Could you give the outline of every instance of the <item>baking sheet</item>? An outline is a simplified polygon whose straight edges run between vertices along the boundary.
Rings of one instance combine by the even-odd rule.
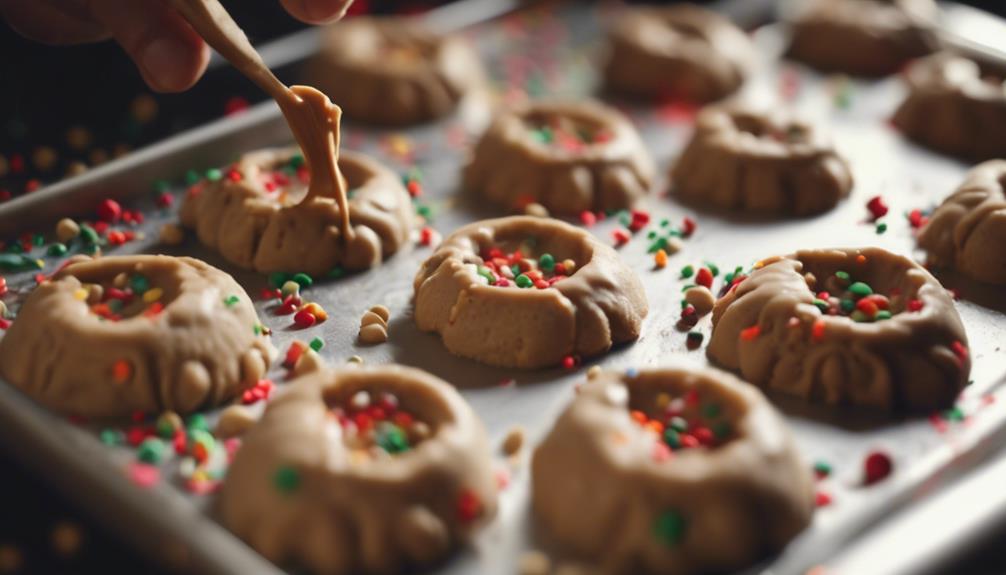
[[[754,34],[764,66],[743,97],[766,102],[783,101],[831,125],[839,150],[850,159],[857,184],[850,199],[821,217],[791,221],[753,220],[697,211],[665,197],[663,180],[645,206],[654,223],[620,251],[642,279],[652,307],[640,340],[570,373],[559,369],[533,372],[491,368],[449,355],[435,335],[418,333],[411,318],[412,277],[431,249],[420,245],[399,254],[378,269],[312,287],[305,296],[325,306],[330,320],[306,331],[290,330],[290,316],[275,316],[260,302],[260,316],[274,331],[274,343],[283,351],[293,339],[324,338],[323,357],[336,364],[358,354],[371,364],[393,362],[421,367],[457,385],[498,443],[514,425],[528,429],[532,446],[567,402],[590,364],[617,369],[653,367],[675,356],[705,364],[704,352],[686,350],[684,333],[676,330],[682,266],[714,262],[723,270],[801,248],[874,245],[912,255],[913,243],[905,211],[930,207],[958,184],[967,166],[920,150],[902,140],[885,122],[904,93],[897,78],[869,84],[816,75],[792,64],[771,64],[782,45],[781,31],[771,26]],[[780,401],[807,462],[831,463],[835,473],[819,486],[834,502],[818,511],[814,524],[780,556],[753,570],[795,574],[823,561],[856,537],[869,537],[871,527],[898,508],[907,507],[971,465],[999,441],[1006,419],[1000,388],[1006,368],[999,345],[1006,333],[1006,321],[992,291],[949,277],[965,298],[957,305],[968,330],[974,364],[972,382],[959,403],[964,420],[899,418],[807,408],[794,402]],[[45,412],[8,385],[0,385],[0,411],[7,443],[138,544],[178,569],[206,572],[268,572],[272,568],[212,521],[212,496],[192,496],[180,487],[175,460],[165,464],[159,485],[143,490],[129,483],[121,471],[136,459],[132,449],[108,449],[94,439],[98,425],[78,426]],[[265,285],[265,278],[235,269],[191,240],[176,249],[158,246],[156,229],[175,218],[172,211],[153,208],[150,184],[157,179],[179,181],[184,170],[222,164],[255,147],[291,141],[273,105],[264,105],[132,157],[0,208],[0,230],[7,234],[64,213],[84,213],[109,194],[146,207],[145,237],[108,253],[152,252],[193,255],[234,274],[254,298]],[[608,8],[575,4],[540,6],[465,32],[483,53],[503,101],[520,95],[581,97],[594,92],[601,30],[613,15]],[[459,191],[459,173],[468,140],[481,121],[470,116],[402,132],[374,131],[347,124],[344,145],[376,156],[403,174],[419,167],[425,192],[420,202],[434,210],[431,226],[445,234],[464,223],[501,214]],[[442,573],[513,573],[521,550],[537,547],[527,515],[527,466],[517,466],[501,499],[500,517],[475,543],[444,566]],[[617,103],[633,118],[664,173],[689,136],[688,110],[673,105],[645,108]],[[698,230],[662,271],[654,269],[645,234],[666,218],[676,226],[686,214],[698,221]],[[376,347],[359,347],[355,340],[359,316],[378,302],[391,308],[390,342]],[[863,457],[878,448],[894,457],[895,474],[871,488],[858,488]],[[879,236],[866,220],[866,200],[879,194],[891,205],[887,232]],[[30,273],[5,275],[14,291],[26,289],[34,281]],[[610,218],[590,230],[609,243],[618,218]],[[709,337],[708,317],[696,327]],[[272,373],[282,393],[282,370]]]

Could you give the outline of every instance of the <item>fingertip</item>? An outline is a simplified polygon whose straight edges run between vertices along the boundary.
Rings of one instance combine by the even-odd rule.
[[[281,0],[281,3],[288,12],[296,18],[306,23],[313,24],[321,24],[334,21],[343,17],[354,0]]]
[[[137,54],[136,58],[145,80],[152,90],[169,93],[187,90],[195,84],[205,71],[209,58],[209,50],[201,38],[184,34],[166,33],[151,39]]]

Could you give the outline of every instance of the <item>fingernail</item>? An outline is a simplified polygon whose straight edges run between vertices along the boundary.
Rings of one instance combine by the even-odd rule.
[[[345,11],[352,0],[303,0],[305,10],[311,20],[320,23],[326,22],[344,15]]]
[[[157,89],[166,90],[178,90],[187,88],[191,80],[192,73],[189,68],[189,46],[169,36],[164,36],[154,40],[144,49],[141,60],[148,79]]]

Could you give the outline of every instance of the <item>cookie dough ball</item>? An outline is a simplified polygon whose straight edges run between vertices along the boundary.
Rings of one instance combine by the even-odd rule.
[[[750,275],[733,286],[717,303],[713,312],[713,333],[706,353],[715,364],[740,372],[744,379],[764,389],[795,396],[817,403],[924,411],[949,407],[967,382],[970,369],[967,339],[961,320],[947,291],[923,267],[906,258],[878,248],[810,250],[758,262]]]
[[[782,112],[767,113],[739,104],[708,107],[699,114],[692,139],[671,170],[674,193],[681,199],[730,211],[783,216],[806,216],[828,211],[849,194],[854,182],[849,166],[818,127]]]
[[[191,189],[185,198],[180,214],[181,224],[195,230],[201,242],[220,252],[223,257],[235,265],[263,273],[282,272],[302,272],[321,277],[338,268],[356,270],[374,267],[406,245],[414,222],[414,212],[410,198],[399,177],[367,156],[347,151],[340,152],[338,167],[345,179],[349,199],[350,224],[355,233],[348,245],[339,234],[339,207],[334,199],[320,196],[304,203],[310,177],[302,156],[296,148],[252,151],[224,172],[219,179]]]
[[[650,573],[685,574],[736,571],[783,547],[810,523],[814,507],[814,488],[809,466],[803,463],[781,418],[756,389],[723,372],[677,364],[666,368],[625,373],[602,372],[583,385],[534,454],[532,462],[532,509],[537,520],[561,546],[612,573]]]
[[[122,417],[133,413],[188,412],[223,404],[263,378],[275,353],[246,292],[229,275],[196,259],[140,255],[136,256],[110,256],[71,264],[37,287],[24,302],[13,324],[0,342],[0,375],[47,407],[61,413],[89,417]]]
[[[724,17],[700,7],[688,4],[666,7],[651,7],[632,9],[621,18],[610,33],[610,54],[604,72],[606,86],[614,92],[637,98],[656,99],[672,98],[701,103],[722,99],[734,92],[743,84],[751,66],[755,51],[746,34]]]
[[[910,60],[930,54],[940,46],[935,30],[940,11],[933,0],[815,0],[792,24],[792,36],[787,55],[823,72],[835,72],[870,77],[876,77],[895,73]]]
[[[964,274],[980,281],[1006,286],[1006,251],[1002,250],[1006,243],[1006,160],[992,160],[979,165],[972,169],[963,182],[935,211],[918,236],[918,245],[927,251],[929,263],[935,266],[954,268]]]
[[[449,352],[491,365],[522,368],[536,368],[559,365],[567,356],[594,356],[608,351],[612,345],[637,339],[649,307],[640,280],[619,258],[613,249],[599,242],[587,232],[560,221],[526,216],[518,216],[477,222],[461,228],[447,238],[421,268],[415,279],[415,321],[420,330],[440,333]]]
[[[465,96],[478,89],[484,75],[475,50],[459,38],[438,35],[407,19],[356,17],[332,25],[325,32],[321,49],[309,65],[309,76],[312,83],[340,105],[346,117],[374,124],[393,126],[404,126],[430,121],[450,114]]]
[[[959,56],[941,53],[914,63],[908,70],[907,79],[909,94],[893,116],[893,123],[907,137],[922,145],[942,153],[974,160],[985,160],[1006,156],[1006,91],[1003,74],[999,71],[985,70],[978,62]]]
[[[450,385],[422,371],[397,365],[369,368],[322,369],[294,380],[283,394],[270,402],[260,422],[248,432],[228,472],[220,498],[222,523],[271,561],[284,565],[298,565],[318,573],[338,574],[406,572],[440,561],[496,514],[497,485],[483,426],[466,402]]]
[[[529,203],[538,202],[553,214],[570,215],[586,210],[614,210],[630,208],[646,195],[654,176],[654,165],[637,132],[627,118],[615,109],[593,101],[573,102],[535,102],[504,112],[491,125],[478,142],[463,175],[464,187],[480,193],[488,199],[509,209],[520,211]]]

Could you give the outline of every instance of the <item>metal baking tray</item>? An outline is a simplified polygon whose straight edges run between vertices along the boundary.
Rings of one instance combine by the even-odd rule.
[[[777,221],[730,218],[686,208],[665,195],[663,180],[645,206],[654,222],[620,251],[644,282],[652,308],[640,339],[576,370],[524,371],[492,368],[449,355],[435,335],[419,333],[411,318],[412,278],[431,248],[417,246],[396,255],[378,269],[314,285],[307,296],[329,310],[330,320],[306,331],[291,330],[289,316],[275,317],[259,302],[261,318],[273,329],[275,346],[284,351],[293,339],[324,338],[323,356],[336,365],[357,354],[371,364],[394,362],[420,367],[455,384],[482,419],[496,443],[515,425],[527,429],[532,447],[570,399],[587,366],[598,364],[610,369],[643,368],[681,357],[705,364],[704,352],[686,350],[684,333],[677,330],[682,266],[714,262],[724,271],[798,248],[875,245],[918,257],[904,212],[933,206],[959,183],[968,166],[927,152],[903,141],[885,122],[905,92],[896,77],[871,84],[815,74],[793,64],[776,62],[784,42],[782,30],[770,25],[753,34],[763,63],[743,97],[769,102],[780,100],[830,125],[839,149],[850,159],[857,184],[851,197],[832,211],[816,218]],[[1006,337],[1006,319],[993,291],[949,276],[945,281],[964,295],[958,306],[968,332],[974,364],[973,382],[960,397],[963,422],[811,408],[792,401],[778,401],[807,460],[831,463],[835,473],[819,485],[834,501],[817,512],[813,525],[778,555],[750,572],[799,573],[830,559],[855,541],[867,540],[888,517],[914,506],[978,465],[1006,436],[1006,363],[999,343]],[[139,489],[122,472],[136,456],[131,449],[105,447],[96,437],[99,426],[74,424],[41,408],[5,382],[0,385],[0,442],[142,551],[178,571],[214,573],[280,572],[215,522],[212,496],[191,495],[177,481],[177,461],[166,462],[158,485]],[[31,231],[51,234],[53,221],[65,215],[89,215],[101,198],[116,197],[144,210],[143,238],[107,252],[184,254],[199,257],[233,274],[254,298],[267,283],[264,277],[236,269],[192,240],[172,249],[157,244],[157,229],[175,218],[172,210],[154,207],[151,183],[164,178],[178,183],[186,169],[202,170],[230,162],[247,150],[292,142],[275,105],[261,104],[244,113],[186,133],[0,207],[0,238]],[[526,8],[479,25],[459,11],[433,14],[452,29],[458,24],[482,53],[496,85],[526,89],[529,93],[580,98],[594,93],[604,25],[616,9],[607,4],[549,3]],[[430,224],[443,234],[476,219],[500,214],[459,191],[459,170],[469,141],[485,118],[460,116],[406,131],[373,131],[347,122],[343,145],[372,154],[403,174],[416,167],[423,172],[424,202],[435,214]],[[501,498],[499,518],[438,573],[515,573],[521,551],[536,548],[528,506],[527,465],[516,465]],[[637,125],[664,173],[689,136],[688,112],[677,106],[641,107],[618,102]],[[665,218],[677,225],[685,215],[695,218],[699,228],[664,270],[655,270],[645,234]],[[363,348],[355,344],[359,316],[378,302],[391,308],[390,342]],[[896,469],[888,479],[868,488],[860,487],[861,461],[874,448],[892,455]],[[866,200],[879,194],[891,205],[887,232],[880,236],[866,220]],[[313,35],[300,35],[271,52],[296,65],[298,51],[313,44]],[[34,280],[30,272],[6,275],[13,292],[27,292]],[[618,218],[608,218],[590,230],[609,243]],[[282,394],[282,369],[271,373]],[[708,317],[696,327],[709,337]],[[500,11],[513,5],[491,2]]]

